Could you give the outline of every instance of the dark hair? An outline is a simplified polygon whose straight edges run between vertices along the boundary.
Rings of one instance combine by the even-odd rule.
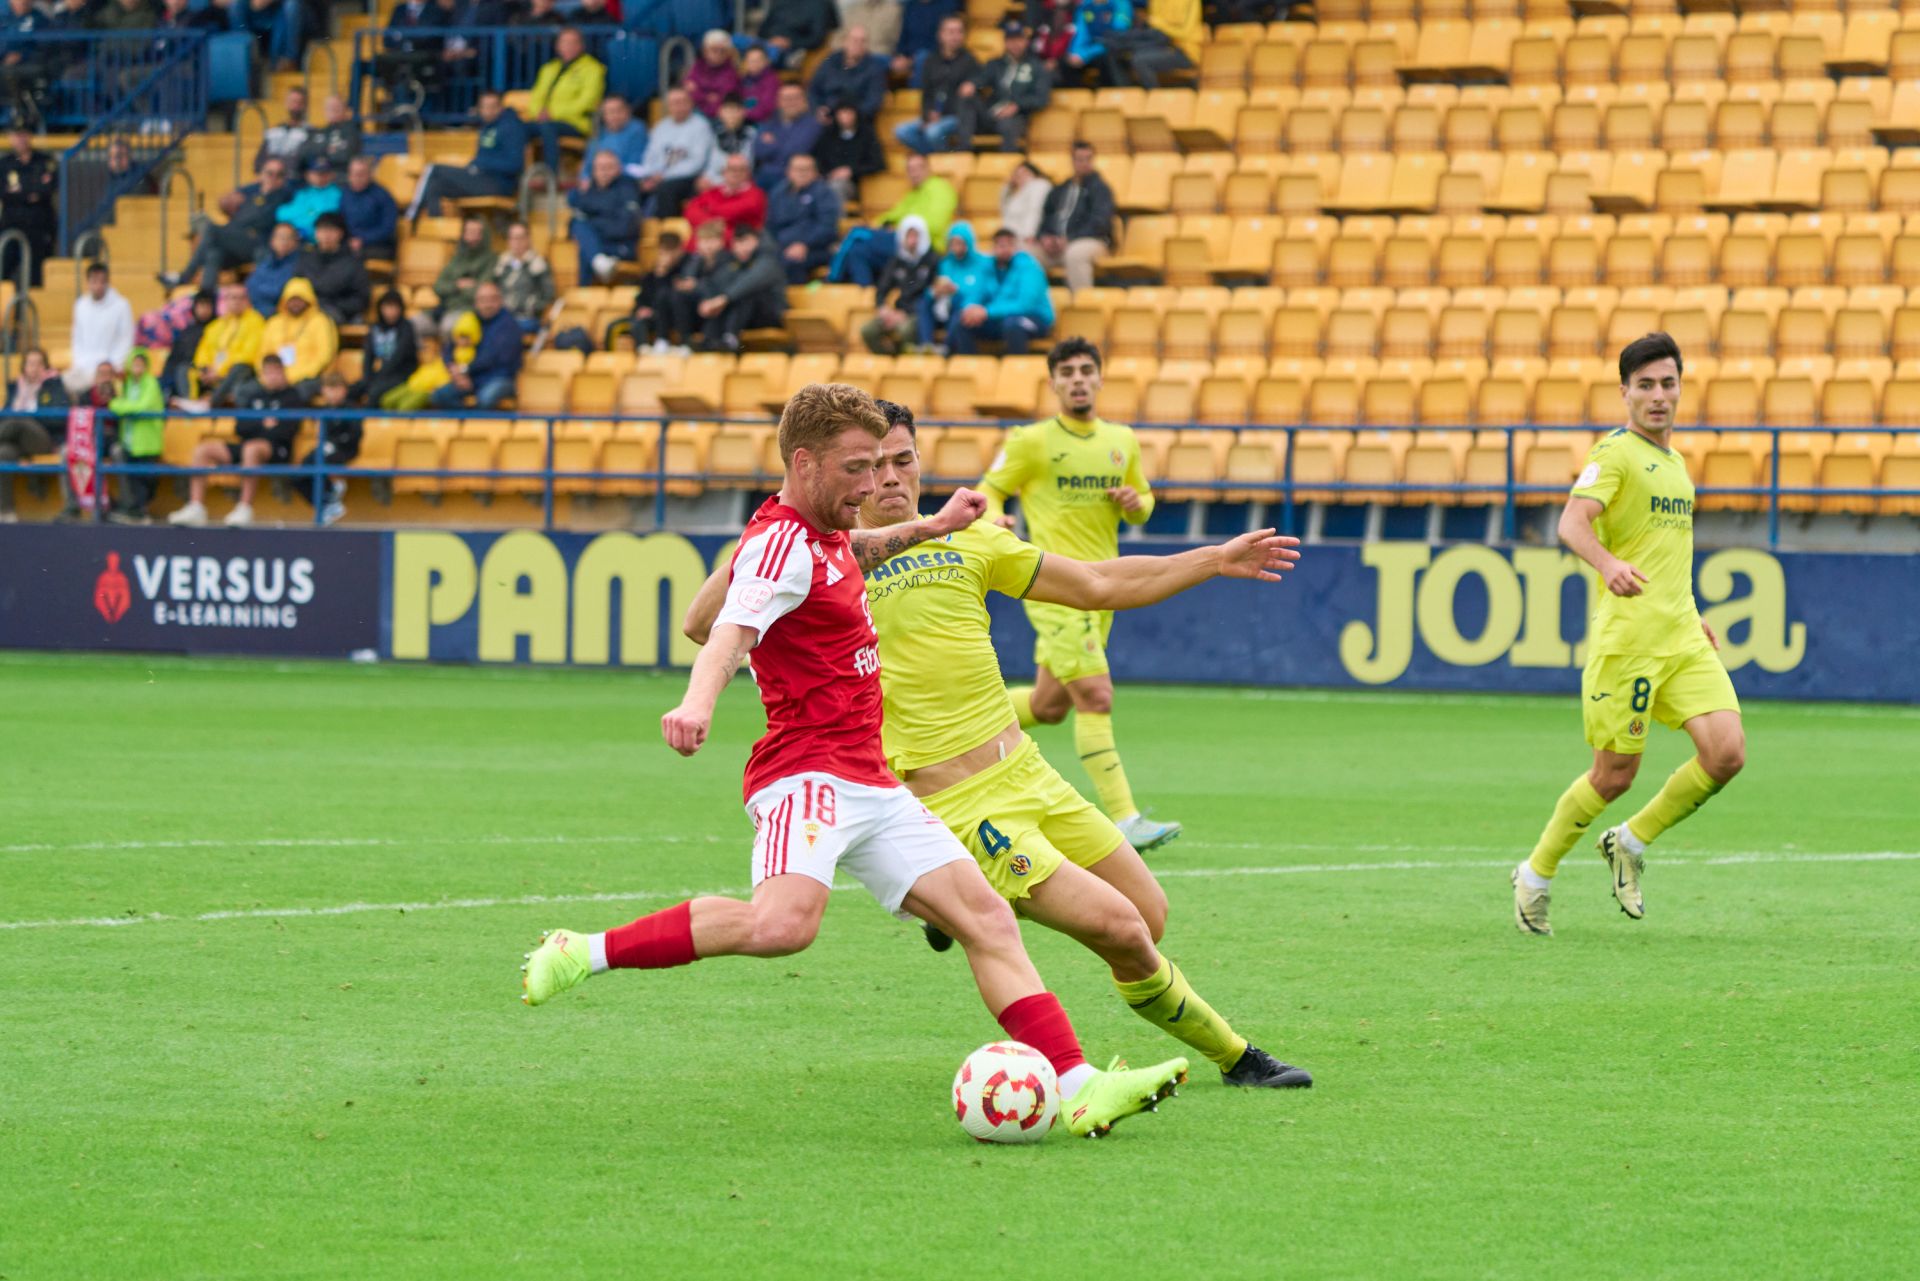
[[[109,275],[108,265],[104,261],[93,260],[86,265],[84,276],[89,277],[95,274]]]
[[[997,229],[992,235],[992,239],[996,241],[1002,238],[1017,239],[1017,233],[1011,228],[1003,226]]]
[[[316,231],[322,227],[331,227],[343,233],[347,230],[344,218],[336,212],[326,212],[321,214],[316,218],[314,223]]]
[[[1076,151],[1085,150],[1091,153],[1096,152],[1096,149],[1092,143],[1084,139],[1075,139],[1071,145],[1071,150]]]
[[[684,238],[676,231],[662,231],[659,236],[657,244],[657,249],[662,252],[676,251],[682,248],[684,244]]]
[[[195,293],[191,304],[196,307],[203,302],[211,308],[217,308],[217,297],[214,292],[203,288]]]
[[[262,369],[270,367],[284,370],[284,365],[280,355],[270,353],[261,358],[261,365]]]
[[[478,95],[478,99],[483,99],[488,97],[501,98],[505,97],[503,91],[497,88],[489,87],[481,89]]]
[[[731,230],[731,236],[736,241],[742,238],[750,237],[757,240],[762,237],[762,229],[750,223],[741,222],[734,225]]]
[[[376,301],[375,308],[377,316],[389,302],[395,303],[400,309],[403,319],[405,314],[406,304],[405,298],[395,289],[390,287],[382,293]]]
[[[1681,352],[1675,340],[1666,332],[1654,332],[1647,334],[1627,345],[1619,355],[1619,372],[1621,385],[1626,385],[1637,371],[1646,366],[1665,359],[1674,360],[1677,372],[1684,372]]]
[[[321,386],[323,390],[338,388],[344,390],[348,388],[349,384],[343,375],[336,371],[330,371],[321,378]]]
[[[1064,339],[1056,344],[1047,354],[1047,365],[1050,375],[1057,369],[1058,365],[1068,360],[1084,356],[1091,357],[1097,370],[1102,368],[1102,358],[1098,347],[1089,340],[1082,337],[1075,336]]]
[[[916,440],[917,432],[913,411],[905,406],[893,401],[882,399],[876,399],[875,403],[886,419],[889,430],[896,427],[905,427]]]
[[[730,105],[744,108],[744,102],[737,94],[729,93],[723,97],[720,106],[724,107]]]

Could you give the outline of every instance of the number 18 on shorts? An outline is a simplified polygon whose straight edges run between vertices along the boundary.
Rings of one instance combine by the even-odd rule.
[[[765,878],[798,873],[831,887],[836,867],[846,867],[886,909],[899,915],[901,903],[919,877],[950,862],[970,861],[972,857],[932,813],[904,787],[881,788],[848,782],[826,774],[812,773],[783,778],[750,797],[746,809],[756,828],[751,878],[755,889]]]

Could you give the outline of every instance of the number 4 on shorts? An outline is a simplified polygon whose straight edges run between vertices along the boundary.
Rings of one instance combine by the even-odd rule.
[[[990,857],[996,857],[1011,848],[1011,841],[997,830],[990,820],[984,820],[979,824],[978,833],[982,846]]]

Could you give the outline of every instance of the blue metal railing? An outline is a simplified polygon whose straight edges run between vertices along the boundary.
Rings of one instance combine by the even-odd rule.
[[[678,485],[777,488],[780,474],[668,470],[669,429],[675,422],[768,428],[769,418],[716,415],[623,417],[616,422],[614,439],[639,440],[645,432],[653,437],[653,466],[638,471],[565,469],[554,466],[561,428],[577,423],[608,424],[607,416],[480,411],[404,414],[362,409],[330,410],[299,410],[300,418],[315,425],[323,441],[329,421],[541,423],[544,431],[541,467],[515,469],[405,468],[354,463],[326,465],[316,445],[313,459],[303,464],[200,468],[159,463],[118,463],[95,458],[97,473],[106,477],[134,475],[185,478],[195,476],[282,478],[309,486],[317,523],[334,479],[488,480],[532,483],[538,490],[544,527],[552,530],[559,487],[574,482],[626,482],[648,487],[641,496],[652,496],[655,527],[666,527],[669,488]],[[1161,489],[1259,495],[1279,508],[1278,527],[1297,533],[1301,494],[1448,496],[1484,498],[1502,505],[1505,537],[1516,537],[1518,510],[1528,498],[1556,499],[1566,494],[1571,483],[1528,483],[1515,471],[1513,443],[1516,434],[1592,434],[1594,427],[1545,425],[1499,428],[1506,433],[1505,472],[1500,482],[1394,482],[1299,480],[1292,469],[1298,435],[1350,429],[1285,425],[1157,424],[1154,429],[1284,434],[1288,440],[1282,473],[1275,481],[1155,479]],[[1766,483],[1752,486],[1699,486],[1699,498],[1761,498],[1768,518],[1768,545],[1777,549],[1783,502],[1844,498],[1880,500],[1920,498],[1920,488],[1793,486],[1780,484],[1781,436],[1804,431],[1920,438],[1920,427],[1851,426],[1843,428],[1752,429],[1772,436]],[[60,463],[0,463],[0,484],[11,483],[11,475],[57,475],[65,470]],[[1014,426],[1009,420],[926,419],[922,428]],[[248,411],[196,416],[168,411],[164,418],[247,420],[290,416]],[[923,481],[933,489],[978,483],[979,476],[926,476]],[[96,489],[96,519],[107,514],[106,484]],[[36,417],[64,421],[64,411],[44,411]]]
[[[182,50],[203,62],[207,36],[199,31],[104,32],[63,30],[36,34],[0,36],[0,53],[19,54],[37,88],[33,95],[46,130],[86,129],[110,113],[129,91],[162,65],[171,65]],[[17,103],[0,100],[0,108],[17,121]]]
[[[166,37],[163,54],[154,62],[127,73],[135,82],[121,88],[112,106],[100,113],[59,160],[59,253],[70,254],[79,237],[109,219],[118,196],[139,189],[189,134],[205,122],[208,98],[208,69],[205,38],[195,34]],[[124,145],[126,166],[116,169],[114,147]]]
[[[363,86],[368,78],[391,84],[419,79],[426,94],[418,105],[418,117],[426,126],[457,127],[469,125],[481,88],[500,88],[509,91],[531,89],[541,66],[553,58],[553,46],[559,25],[548,27],[433,28],[398,32],[367,28],[356,32],[349,99],[357,112],[364,101]],[[580,28],[588,53],[609,68],[608,92],[624,91],[614,72],[624,49],[640,47],[634,42],[659,40],[655,33],[630,27],[590,27]],[[453,40],[461,41],[473,56],[453,61],[442,60],[439,53]]]

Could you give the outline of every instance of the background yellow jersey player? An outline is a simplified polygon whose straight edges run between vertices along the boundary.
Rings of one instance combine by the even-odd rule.
[[[1636,920],[1645,915],[1641,881],[1645,846],[1715,795],[1744,766],[1745,742],[1738,701],[1718,651],[1718,639],[1698,614],[1692,590],[1694,489],[1682,457],[1670,448],[1670,435],[1683,390],[1682,355],[1670,335],[1654,332],[1631,343],[1619,355],[1619,372],[1630,425],[1601,438],[1591,450],[1559,522],[1559,537],[1595,570],[1604,588],[1590,622],[1582,694],[1586,738],[1594,750],[1593,767],[1565,791],[1530,857],[1513,874],[1516,927],[1525,932],[1549,935],[1549,886],[1561,859],[1604,808],[1631,787],[1652,721],[1686,730],[1697,753],[1673,773],[1656,796],[1625,822],[1602,833],[1597,844],[1612,873],[1612,892],[1624,914]]]
[[[1132,428],[1099,420],[1095,406],[1103,375],[1099,348],[1083,338],[1067,338],[1048,352],[1048,369],[1061,411],[1054,417],[1013,430],[982,483],[992,516],[1002,518],[1007,500],[1019,498],[1030,540],[1040,549],[1090,562],[1117,556],[1119,522],[1144,523],[1153,511],[1153,499]],[[1106,813],[1139,851],[1149,850],[1179,835],[1180,824],[1154,821],[1139,812],[1117,749],[1112,719],[1113,688],[1106,652],[1113,611],[1079,609],[1031,600],[1023,607],[1035,631],[1036,684],[1011,691],[1021,726],[1059,723],[1073,710],[1076,749]]]
[[[1151,604],[1218,576],[1274,581],[1297,560],[1296,540],[1261,531],[1179,555],[1108,558],[1093,564],[1046,552],[985,519],[950,536],[905,550],[865,573],[869,607],[878,635],[885,711],[884,744],[892,771],[971,851],[990,883],[1022,915],[1078,940],[1108,964],[1117,993],[1137,1015],[1206,1055],[1229,1085],[1280,1088],[1310,1087],[1312,1076],[1251,1045],[1193,989],[1180,969],[1158,951],[1168,901],[1149,869],[1110,820],[1082,797],[1048,764],[1018,724],[992,642],[985,599],[988,591],[1085,610],[1116,610]],[[890,425],[874,495],[861,506],[861,526],[882,531],[915,518],[919,499],[919,462],[910,410],[881,400]],[[689,610],[685,631],[702,644],[726,589],[716,574]],[[943,952],[953,940],[930,924],[928,938]]]

